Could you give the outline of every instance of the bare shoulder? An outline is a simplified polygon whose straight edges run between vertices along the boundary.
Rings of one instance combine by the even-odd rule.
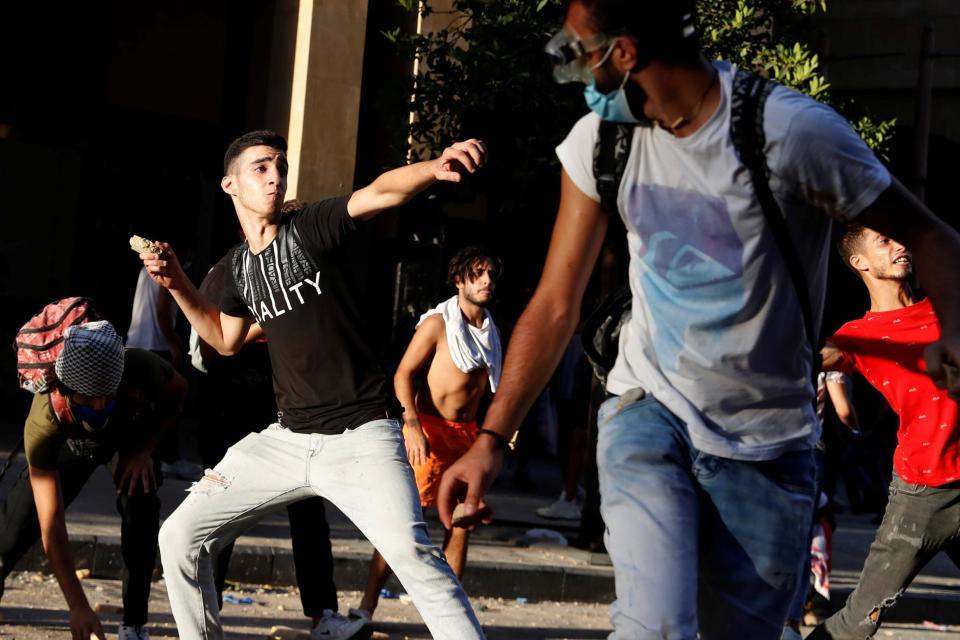
[[[432,336],[438,339],[445,334],[445,322],[442,315],[438,314],[435,314],[428,317],[422,321],[417,329],[418,334],[422,333],[425,336]]]

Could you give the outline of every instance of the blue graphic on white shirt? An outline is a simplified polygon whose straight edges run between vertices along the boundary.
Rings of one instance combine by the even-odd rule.
[[[680,363],[682,353],[708,368],[730,347],[720,333],[734,324],[734,318],[743,306],[745,295],[743,276],[743,245],[734,227],[725,201],[721,198],[712,198],[696,192],[657,185],[639,184],[628,191],[626,208],[633,229],[639,237],[639,252],[633,264],[642,293],[641,303],[648,307],[652,323],[650,330],[661,369],[690,374]]]

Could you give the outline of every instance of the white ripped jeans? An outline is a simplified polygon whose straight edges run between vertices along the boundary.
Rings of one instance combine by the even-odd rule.
[[[275,423],[260,433],[251,434],[229,449],[223,460],[192,488],[188,497],[165,522],[158,536],[169,599],[181,639],[223,639],[211,559],[225,546],[269,512],[301,499],[320,495],[346,514],[384,557],[418,609],[434,639],[467,640],[484,638],[481,627],[463,590],[439,549],[431,543],[422,514],[413,474],[405,455],[400,428],[396,420],[375,420],[337,435],[295,433]]]

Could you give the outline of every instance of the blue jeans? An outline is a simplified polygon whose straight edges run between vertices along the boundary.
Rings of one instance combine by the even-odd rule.
[[[598,462],[603,516],[607,526],[606,543],[615,571],[616,598],[610,616],[615,630],[609,640],[677,639],[727,640],[731,638],[779,639],[809,535],[814,501],[814,461],[812,450],[790,452],[772,461],[750,462],[721,458],[696,450],[684,423],[650,395],[633,402],[626,396],[608,399],[599,410]]]
[[[815,505],[807,544],[802,559],[795,592],[788,609],[787,620],[798,621],[802,620],[810,588],[811,560],[811,549],[819,506]],[[815,481],[817,501],[819,501],[823,485],[823,478],[824,456],[822,450],[814,449],[814,457],[816,465]]]

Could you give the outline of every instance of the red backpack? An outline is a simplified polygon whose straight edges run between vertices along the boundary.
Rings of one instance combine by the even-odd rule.
[[[20,387],[35,394],[51,392],[56,378],[54,367],[57,357],[63,348],[64,334],[67,328],[74,325],[102,319],[100,314],[94,309],[92,300],[84,297],[71,297],[55,301],[47,305],[35,315],[18,331],[14,343],[16,353],[18,377]],[[66,401],[60,393],[51,393],[51,403],[58,418],[65,418]]]

